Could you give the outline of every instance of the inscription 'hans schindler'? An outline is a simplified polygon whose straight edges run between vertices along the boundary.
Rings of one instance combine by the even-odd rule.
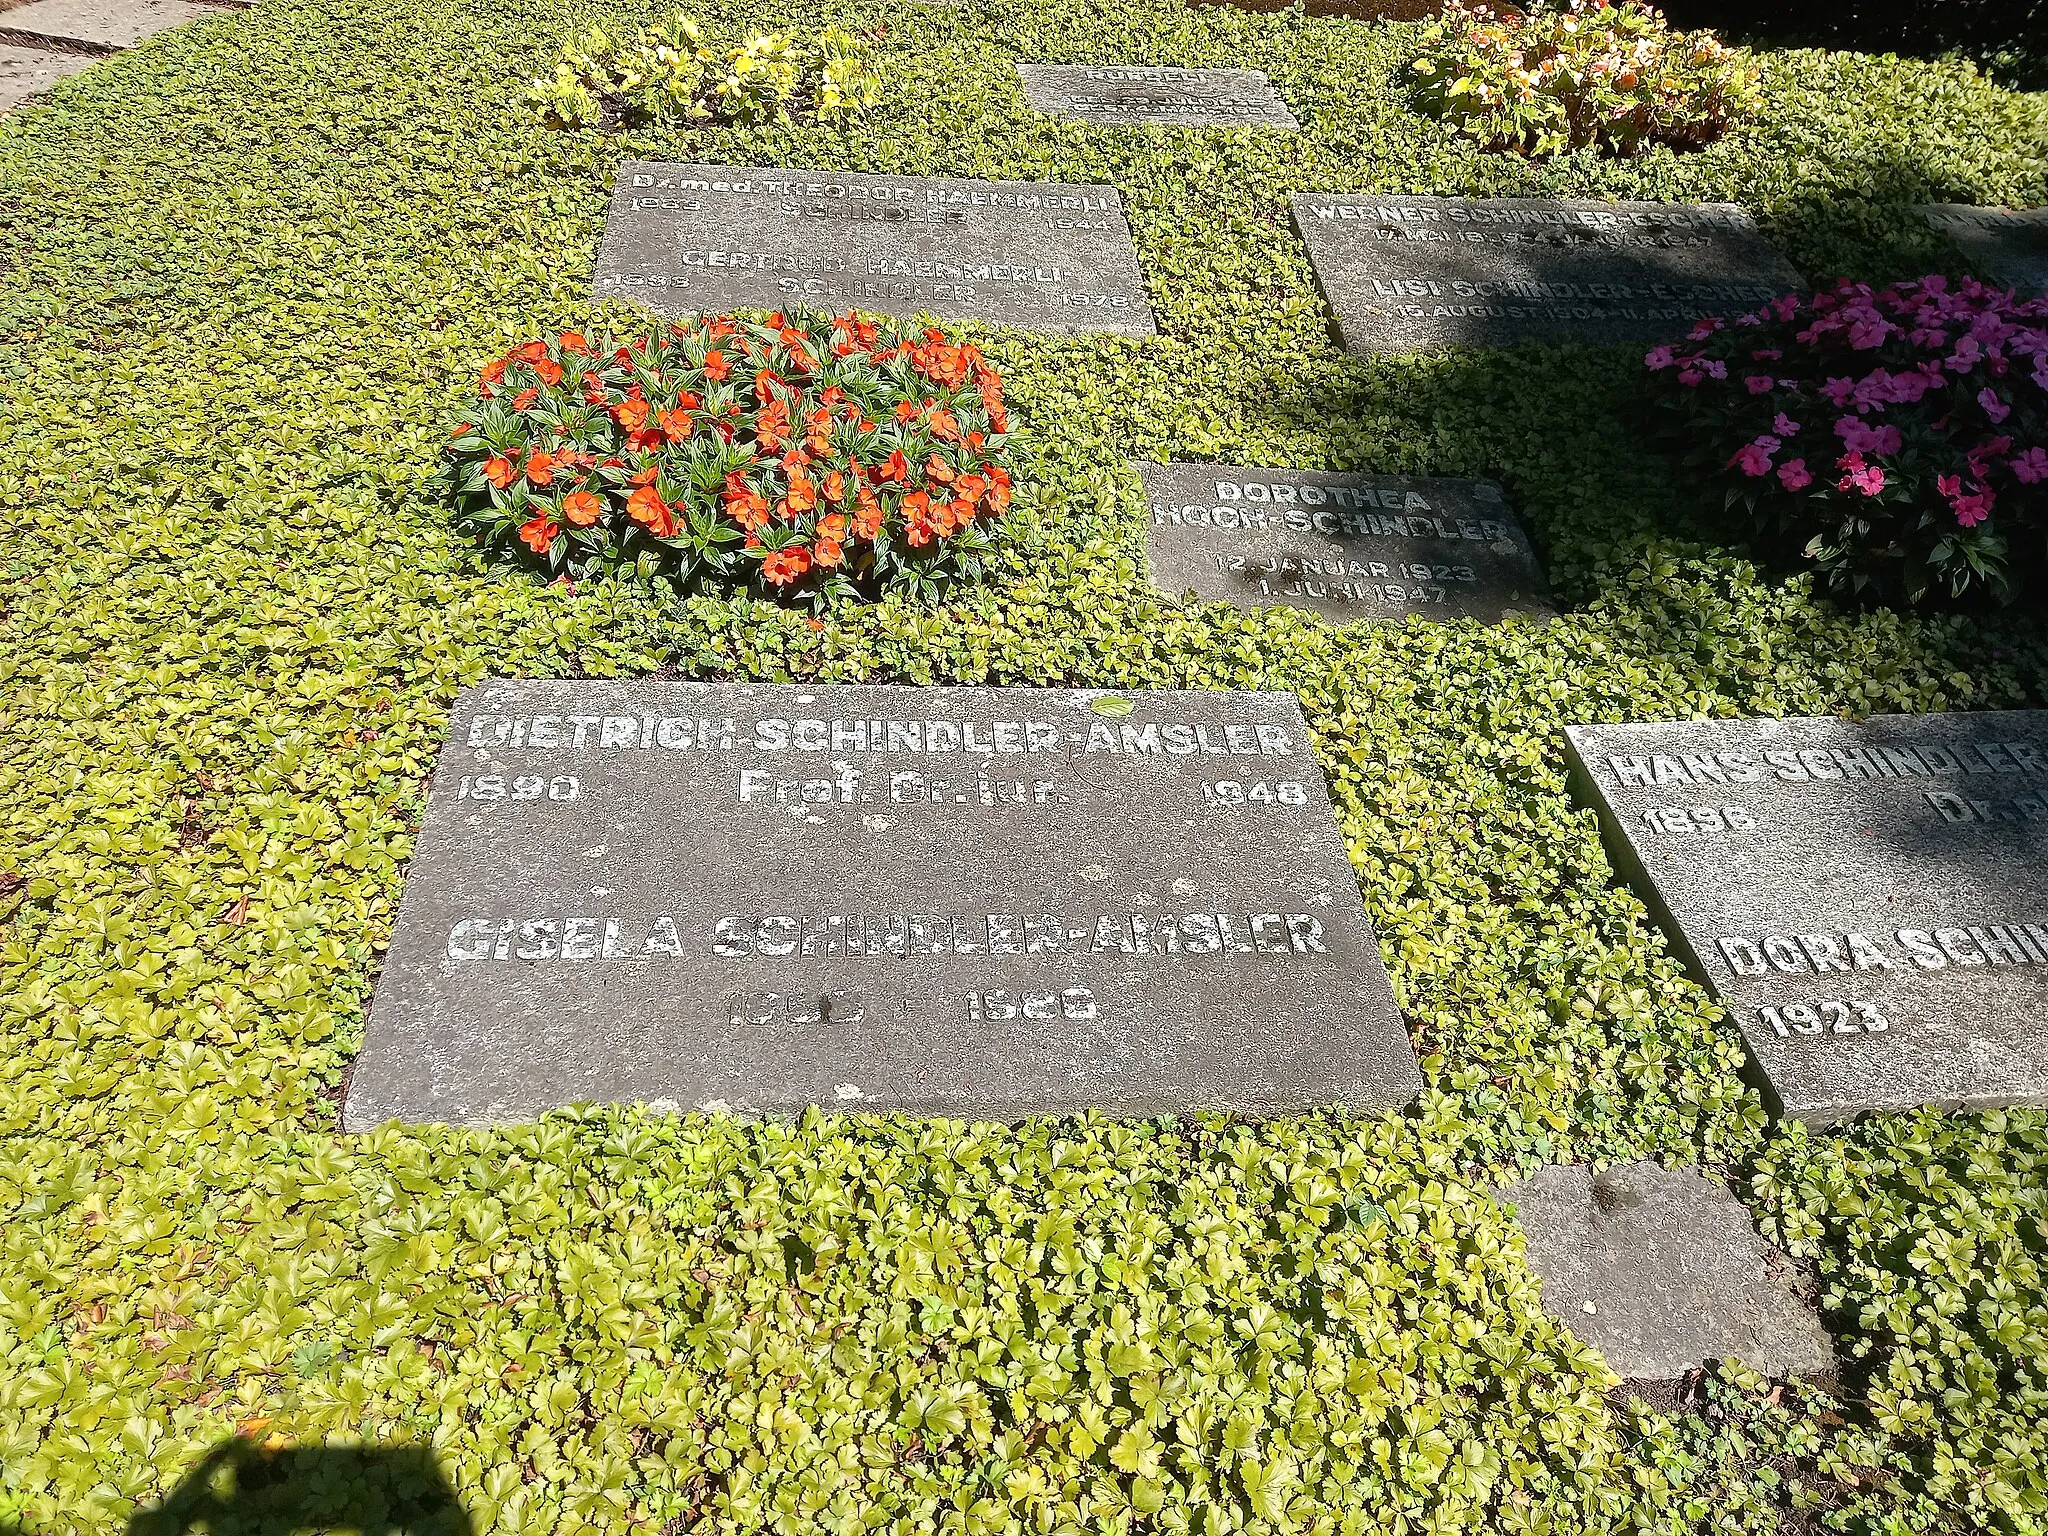
[[[1286,694],[1160,693],[1109,700],[1066,691],[508,681],[465,693],[444,751],[344,1117],[355,1128],[394,1118],[475,1123],[529,1117],[566,1102],[648,1100],[775,1111],[822,1103],[997,1116],[1098,1106],[1128,1112],[1398,1105],[1420,1084],[1299,713]]]
[[[1595,801],[1615,861],[1634,879],[1700,977],[1728,1006],[1758,1070],[1786,1114],[1818,1124],[1921,1104],[1979,1107],[2048,1101],[2048,889],[2048,712],[1908,717],[1691,722],[1570,728],[1567,742],[1578,787]]]

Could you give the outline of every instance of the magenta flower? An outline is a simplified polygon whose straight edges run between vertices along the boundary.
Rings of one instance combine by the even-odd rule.
[[[1821,392],[1838,408],[1844,408],[1848,405],[1856,390],[1856,383],[1851,378],[1829,378],[1820,386]]]
[[[1730,467],[1739,467],[1746,476],[1760,477],[1770,472],[1772,455],[1783,445],[1776,437],[1765,434],[1739,449],[1729,460]]]
[[[1987,518],[1995,502],[1995,496],[1990,491],[1980,491],[1975,494],[1956,498],[1952,502],[1957,522],[1964,528],[1975,527]]]
[[[1722,329],[1724,322],[1718,317],[1706,317],[1695,323],[1690,332],[1691,340],[1703,341]]]
[[[1873,454],[1884,456],[1897,454],[1902,446],[1902,437],[1898,427],[1889,425],[1873,428],[1856,416],[1844,416],[1837,421],[1835,429],[1847,450],[1854,454]]]
[[[2023,454],[2010,460],[2008,466],[2016,479],[2025,484],[2038,484],[2048,481],[2048,451],[2036,444]]]
[[[1675,360],[1674,349],[1667,344],[1653,349],[1645,355],[1644,361],[1646,366],[1652,370],[1659,371],[1672,367]]]
[[[1886,483],[1885,475],[1881,466],[1867,464],[1861,452],[1852,451],[1837,460],[1837,467],[1845,471],[1836,487],[1843,492],[1856,491],[1867,497],[1875,497],[1882,491]]]
[[[1769,375],[1749,375],[1743,380],[1750,395],[1759,395],[1770,392],[1775,386],[1775,380]]]
[[[1776,361],[1782,359],[1783,355],[1782,349],[1774,348],[1760,348],[1752,351],[1752,361]]]
[[[1994,390],[1987,386],[1978,393],[1977,400],[1991,422],[1995,425],[2003,422],[2011,412],[2011,408],[2003,402]]]
[[[1796,492],[1805,488],[1812,483],[1813,477],[1807,468],[1804,459],[1793,459],[1780,466],[1778,470],[1778,477],[1787,492]]]
[[[1781,411],[1775,417],[1773,425],[1773,432],[1783,437],[1789,437],[1797,435],[1801,429],[1801,424],[1791,420],[1787,414]]]

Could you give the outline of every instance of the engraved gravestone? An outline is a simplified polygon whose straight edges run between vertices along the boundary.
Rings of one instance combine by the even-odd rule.
[[[1918,210],[1932,227],[1959,248],[1979,270],[1996,283],[2029,294],[2048,292],[2048,207],[2021,211],[1953,204],[1923,205]]]
[[[1182,126],[1250,125],[1296,128],[1298,123],[1263,72],[1247,69],[1203,69],[1143,66],[1106,67],[1018,63],[1016,67],[1027,99],[1037,111],[1103,125],[1159,125]]]
[[[560,681],[487,682],[464,692],[444,748],[345,1109],[345,1125],[361,1129],[391,1118],[476,1123],[524,1119],[569,1102],[654,1101],[783,1112],[814,1104],[1005,1117],[1097,1107],[1128,1114],[1396,1107],[1419,1091],[1420,1077],[1296,702],[1289,694],[1232,692],[1101,695],[1065,690]]]
[[[1667,723],[1568,728],[1567,744],[1577,788],[1596,804],[1610,851],[1697,974],[1728,1008],[1778,1108],[1813,1125],[1926,1103],[1965,1109],[2048,1102],[2048,753],[2048,711],[1875,718],[1859,724],[1831,718]]]
[[[1148,541],[1153,583],[1163,590],[1260,607],[1287,606],[1312,610],[1335,622],[1416,614],[1434,618],[1474,617],[1492,623],[1511,616],[1550,617],[1545,581],[1526,538],[1493,482],[1237,467],[1222,464],[1139,464],[1149,506]]]
[[[903,317],[925,313],[1058,332],[1151,335],[1154,327],[1119,193],[1109,186],[976,181],[788,169],[628,162],[620,169],[597,260],[594,295],[637,299],[665,313],[715,313],[737,308],[853,308]]]
[[[1800,286],[1800,277],[1756,230],[1748,215],[1736,206],[1314,194],[1291,197],[1294,220],[1310,254],[1319,289],[1333,312],[1344,347],[1355,354],[1414,351],[1456,344],[1499,346],[1530,338],[1567,338],[1597,343],[1672,339],[1703,315],[1740,312]]]

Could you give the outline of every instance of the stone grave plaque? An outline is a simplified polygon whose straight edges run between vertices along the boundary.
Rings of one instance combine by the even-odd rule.
[[[774,1113],[814,1104],[995,1118],[1094,1108],[1142,1115],[1213,1108],[1260,1114],[1336,1103],[1374,1111],[1408,1102],[1420,1075],[1294,698],[1242,692],[1099,694],[1066,690],[561,681],[485,682],[463,693],[441,756],[344,1114],[352,1130],[395,1119],[480,1123],[525,1119],[570,1102],[648,1101]]]
[[[738,308],[858,309],[908,318],[923,313],[1065,333],[1155,334],[1120,194],[1111,186],[977,181],[792,169],[626,162],[620,169],[597,260],[594,294],[640,300],[665,313],[716,313]]]
[[[1260,607],[1287,606],[1309,609],[1337,623],[1417,614],[1433,618],[1475,617],[1493,623],[1510,616],[1551,617],[1544,577],[1498,486],[1482,481],[1249,468],[1228,465],[1139,463],[1149,508],[1148,541],[1153,582],[1164,591]]]
[[[1748,215],[1734,205],[1312,194],[1292,196],[1293,215],[1346,350],[1356,354],[1417,351],[1454,344],[1500,346],[1531,338],[1572,339],[1595,343],[1671,340],[1704,315],[1740,313],[1802,285],[1799,275],[1758,233]]]
[[[1949,239],[1992,281],[2028,294],[2048,293],[2048,207],[2021,211],[1953,204],[1923,205],[1918,210],[1935,230]]]
[[[1027,99],[1038,112],[1107,125],[1162,125],[1185,126],[1248,125],[1296,128],[1298,124],[1263,72],[1247,69],[1204,69],[1140,66],[1103,67],[1020,63],[1016,66]]]
[[[2048,1102],[2048,712],[2032,711],[1875,718],[1859,724],[1831,718],[1666,723],[1568,728],[1567,747],[1577,789],[1597,806],[1610,851],[1699,977],[1729,1009],[1776,1109],[1815,1125],[1928,1103],[1959,1109]]]

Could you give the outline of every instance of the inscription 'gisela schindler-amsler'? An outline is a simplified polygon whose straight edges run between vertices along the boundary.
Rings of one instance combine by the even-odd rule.
[[[1295,700],[1281,693],[1139,693],[1112,699],[1066,690],[643,683],[491,682],[464,694],[443,753],[344,1116],[353,1128],[393,1118],[478,1123],[526,1118],[570,1102],[662,1101],[768,1111],[828,1103],[998,1117],[1096,1107],[1136,1114],[1216,1108],[1268,1114],[1335,1103],[1370,1110],[1406,1103],[1421,1081]]]

